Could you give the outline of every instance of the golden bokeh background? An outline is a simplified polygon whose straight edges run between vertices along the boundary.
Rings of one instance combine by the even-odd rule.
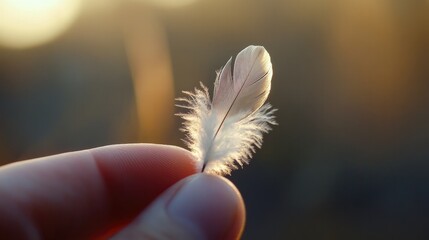
[[[211,87],[217,70],[231,57],[250,44],[264,45],[271,55],[274,71],[272,90],[269,100],[278,110],[278,126],[266,136],[263,148],[257,152],[249,166],[234,172],[230,178],[242,193],[247,206],[247,223],[243,239],[426,239],[429,235],[426,227],[429,222],[429,163],[429,1],[419,0],[284,0],[174,0],[0,0],[0,165],[35,157],[117,143],[152,142],[185,146],[180,140],[184,135],[179,131],[180,119],[175,116],[174,98],[182,96],[181,90],[191,90],[201,82]]]

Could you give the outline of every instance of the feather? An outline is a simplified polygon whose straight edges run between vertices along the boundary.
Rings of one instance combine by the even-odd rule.
[[[249,46],[238,53],[233,66],[231,57],[226,64],[217,74],[214,87],[213,101],[210,101],[210,96],[207,88],[201,82],[201,89],[196,88],[194,92],[183,92],[189,97],[177,99],[186,104],[178,106],[188,109],[187,113],[178,113],[184,120],[182,131],[187,133],[185,141],[195,157],[199,169],[204,172],[223,175],[230,174],[231,170],[248,162],[256,148],[261,148],[263,135],[271,130],[271,126],[276,124],[273,113],[277,110],[271,108],[271,104],[264,104],[271,89],[272,66],[269,54],[263,46]]]

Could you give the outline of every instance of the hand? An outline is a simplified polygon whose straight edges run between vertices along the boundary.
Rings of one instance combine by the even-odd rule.
[[[149,144],[131,144],[127,145],[116,145],[40,158],[7,165],[0,168],[0,236],[4,239],[103,239],[113,235],[113,239],[239,239],[244,225],[245,213],[243,201],[237,189],[226,178],[204,174],[197,174],[189,152],[178,147]]]

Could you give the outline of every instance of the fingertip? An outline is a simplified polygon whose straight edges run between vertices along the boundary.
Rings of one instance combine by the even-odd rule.
[[[191,153],[183,148],[168,145],[148,144],[128,144],[124,145],[113,145],[90,150],[92,154],[106,185],[111,203],[112,209],[112,213],[116,218],[131,217],[130,214],[135,215],[166,189],[178,181],[196,172],[195,162]]]
[[[191,177],[172,199],[167,206],[167,211],[174,217],[176,217],[185,224],[193,225],[208,239],[238,239],[243,231],[245,220],[245,209],[243,200],[235,185],[225,178],[219,176],[207,174],[198,174]]]
[[[157,199],[138,217],[129,225],[116,235],[113,239],[140,239],[144,238],[153,239],[220,239],[231,240],[240,238],[244,226],[245,216],[245,211],[243,201],[240,194],[233,184],[222,177],[204,174],[195,174],[179,182],[170,188]]]

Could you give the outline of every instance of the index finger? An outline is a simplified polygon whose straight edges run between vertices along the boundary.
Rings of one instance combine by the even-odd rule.
[[[0,168],[0,232],[2,236],[11,239],[30,239],[37,238],[48,239],[85,238],[99,234],[108,229],[131,220],[135,216],[163,191],[179,180],[196,172],[191,154],[186,150],[172,146],[145,144],[129,144],[127,145],[116,145],[46,157],[17,163]]]

